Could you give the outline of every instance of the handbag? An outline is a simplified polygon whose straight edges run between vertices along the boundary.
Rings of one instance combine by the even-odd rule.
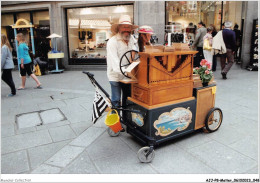
[[[209,50],[209,51],[213,48],[210,46],[209,39],[205,39],[203,43],[203,49],[205,50]]]

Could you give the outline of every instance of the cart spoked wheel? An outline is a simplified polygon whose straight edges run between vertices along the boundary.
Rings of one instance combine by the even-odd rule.
[[[214,131],[218,130],[218,129],[220,126],[222,122],[223,118],[223,114],[220,108],[212,108],[208,114],[206,118],[206,122],[205,125],[206,129],[210,132],[214,132]]]
[[[127,68],[132,62],[137,61],[140,57],[139,53],[138,55],[139,52],[134,50],[130,50],[123,54],[120,60],[120,70],[122,74],[126,77],[131,79],[131,77],[127,76],[127,75],[123,70],[123,68]]]
[[[143,147],[138,151],[137,155],[139,160],[144,163],[148,163],[152,161],[153,160],[155,156],[155,152],[153,148],[151,147],[145,146],[147,147]]]
[[[108,127],[107,130],[107,134],[108,132],[109,136],[114,137],[118,136],[120,133],[120,131],[116,133],[112,130],[110,130],[112,129]]]

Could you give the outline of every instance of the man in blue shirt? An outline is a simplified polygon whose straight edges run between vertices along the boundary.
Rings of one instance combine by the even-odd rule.
[[[234,55],[236,48],[236,37],[235,32],[231,29],[232,25],[232,22],[228,21],[224,24],[225,27],[222,32],[223,38],[226,48],[227,51],[226,54],[221,55],[221,72],[223,79],[227,79],[226,75],[232,66],[234,62]],[[227,59],[227,63],[226,65],[226,61]]]

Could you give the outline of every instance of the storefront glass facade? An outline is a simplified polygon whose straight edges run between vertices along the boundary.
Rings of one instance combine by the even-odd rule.
[[[46,37],[50,35],[50,22],[49,11],[47,10],[41,10],[43,11],[38,11],[20,12],[4,14],[1,15],[1,33],[5,34],[8,38],[12,47],[13,47],[13,54],[14,62],[16,63],[16,50],[15,44],[14,31],[11,26],[11,25],[15,24],[16,21],[20,19],[25,19],[30,22],[34,25],[34,37],[35,49],[36,53],[35,56],[43,57],[44,60],[48,59],[47,58],[47,52],[50,50],[49,41]],[[17,29],[17,33],[21,33],[25,34],[26,40],[30,48],[31,46],[30,33],[30,29],[28,28],[24,28],[20,29]]]
[[[208,26],[211,24],[215,25],[216,29],[219,30],[221,29],[221,23],[222,23],[228,20],[233,22],[233,26],[236,22],[240,27],[241,23],[242,9],[242,1],[166,1],[166,25],[175,24],[180,24],[182,29],[187,28],[190,22],[197,26],[198,22],[202,21]]]
[[[67,16],[67,23],[68,41],[69,49],[68,47],[69,57],[69,64],[106,64],[106,44],[109,38],[113,36],[110,30],[112,24],[118,23],[120,17],[122,13],[129,15],[133,19],[133,4],[127,5],[107,6],[97,7],[75,8],[70,8],[66,9]]]

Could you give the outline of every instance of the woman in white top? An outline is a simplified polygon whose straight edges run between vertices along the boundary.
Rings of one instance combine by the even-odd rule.
[[[213,27],[209,26],[207,29],[207,33],[203,38],[204,43],[203,46],[203,52],[205,59],[209,62],[211,66],[210,65],[210,69],[212,68],[212,64],[213,56],[211,52],[212,46],[212,42],[213,38],[212,35]],[[205,47],[205,43],[207,40],[209,44],[208,43],[208,47]]]

